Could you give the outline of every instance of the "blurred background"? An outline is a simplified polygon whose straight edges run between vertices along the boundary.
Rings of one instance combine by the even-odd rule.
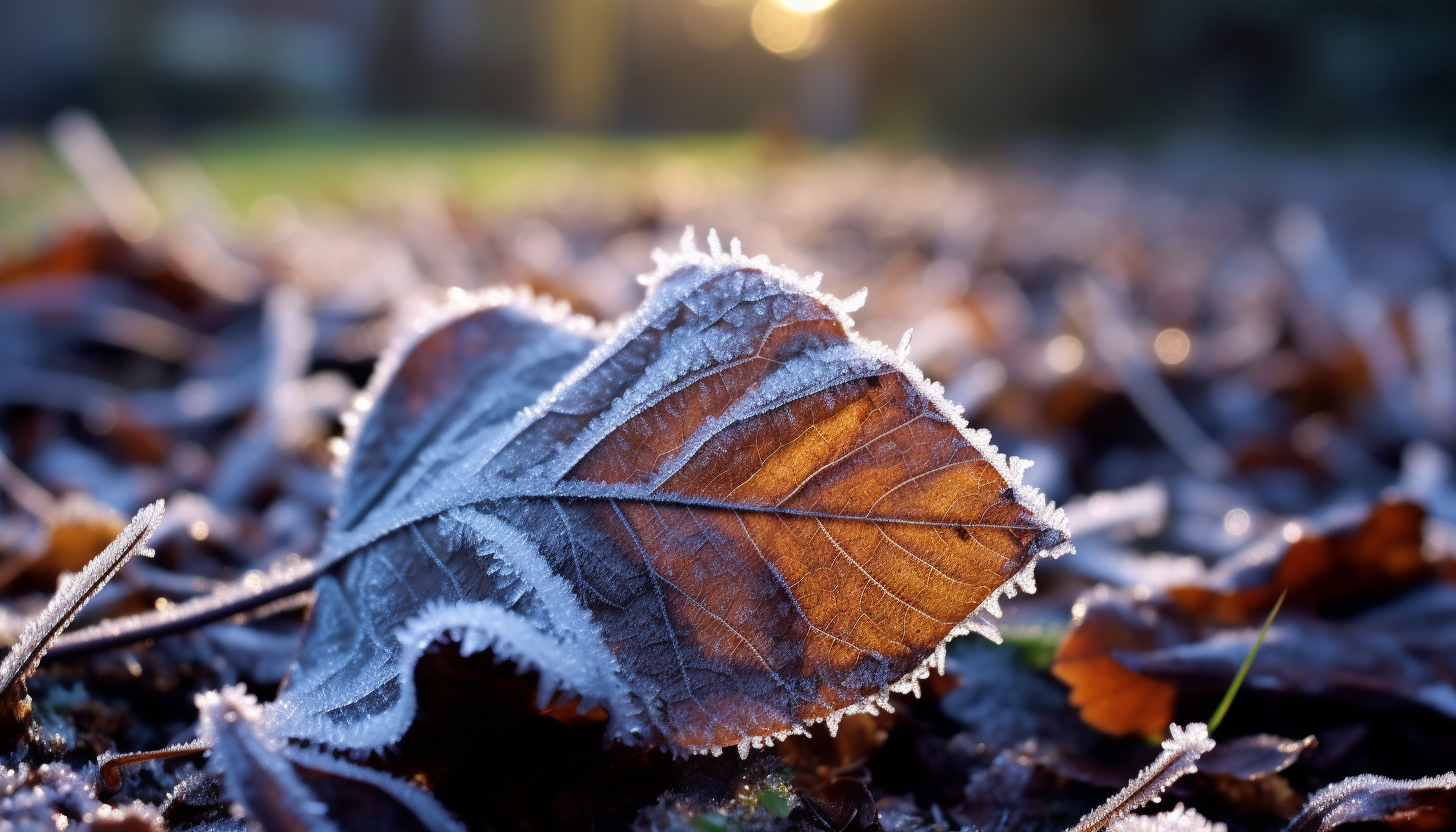
[[[867,337],[898,345],[1006,452],[1036,461],[1026,479],[1066,506],[1079,553],[1040,568],[1041,593],[1008,606],[1002,630],[1042,667],[1082,620],[1142,622],[1180,586],[1243,593],[1288,552],[1332,566],[1295,570],[1278,658],[1248,677],[1265,697],[1240,730],[1320,735],[1322,759],[1291,780],[1301,793],[1362,771],[1411,777],[1447,770],[1456,752],[1456,394],[1456,3],[1445,0],[145,0],[0,0],[0,634],[16,634],[65,572],[81,568],[142,504],[169,499],[155,562],[131,565],[80,621],[169,606],[255,570],[286,569],[317,552],[380,353],[413,330],[421,303],[449,303],[488,285],[520,284],[606,322],[632,312],[656,248],[676,251],[689,225],[701,250],[735,250],[812,275],[839,298],[869,288],[855,327]],[[962,671],[977,691],[953,717],[974,733],[939,745],[891,740],[888,749],[977,748],[972,757],[879,766],[876,799],[908,796],[979,828],[1032,828],[1005,812],[1062,812],[981,776],[1008,770],[1032,785],[1025,740],[1063,690],[1003,685],[1004,660],[974,660]],[[279,684],[302,622],[286,615],[268,625],[221,625],[144,650],[112,676],[140,718],[96,748],[159,749],[193,724],[192,693],[241,680],[266,697]],[[1082,714],[1100,732],[1145,736],[1178,719],[1205,719],[1247,649],[1223,628],[1259,623],[1276,594],[1271,583],[1238,620],[1203,620],[1155,639],[1206,658],[1113,658],[1083,679],[1131,678],[1161,704],[1131,699],[1122,722]],[[461,774],[452,811],[546,812],[579,805],[529,790],[560,782],[558,757],[542,753],[545,769]],[[1279,828],[1294,810],[1253,807],[1279,823],[1212,814],[1238,830]],[[1433,594],[1377,608],[1404,590]],[[521,828],[573,828],[560,816]],[[1074,781],[1095,767],[1055,769]],[[1369,621],[1339,617],[1372,606]]]
[[[34,128],[65,107],[85,106],[111,125],[173,137],[212,128],[281,120],[336,121],[426,119],[646,133],[782,128],[833,141],[869,134],[959,145],[1036,138],[1155,142],[1192,133],[1280,142],[1397,141],[1439,147],[1456,141],[1456,6],[1436,0],[1373,3],[1348,0],[646,0],[10,0],[0,5],[0,126]]]

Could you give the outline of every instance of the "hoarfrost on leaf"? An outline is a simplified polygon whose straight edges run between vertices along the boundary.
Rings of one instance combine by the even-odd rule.
[[[996,610],[999,595],[1034,590],[1030,564],[1071,550],[1064,519],[1003,455],[894,350],[855,336],[846,313],[854,305],[816,292],[813,281],[721,249],[710,236],[711,252],[660,256],[643,306],[611,332],[521,292],[491,291],[438,312],[386,360],[362,401],[336,517],[328,534],[316,605],[302,649],[271,716],[285,735],[338,747],[373,749],[398,741],[414,718],[413,667],[425,649],[441,636],[540,672],[542,703],[560,690],[607,709],[613,737],[701,753],[735,745],[742,751],[852,712],[888,707],[889,692],[912,690],[942,659],[946,640],[972,631],[995,634],[981,613]]]
[[[1456,773],[1449,772],[1443,775],[1403,781],[1372,774],[1358,775],[1328,786],[1313,795],[1302,810],[1285,828],[1284,832],[1326,832],[1344,824],[1392,819],[1413,820],[1426,809],[1437,809],[1436,804],[1444,802],[1448,814],[1456,805]]]

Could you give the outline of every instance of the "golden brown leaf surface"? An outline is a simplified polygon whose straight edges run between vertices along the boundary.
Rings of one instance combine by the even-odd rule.
[[[421,337],[400,359],[358,434],[332,543],[351,558],[336,570],[339,587],[321,586],[322,626],[309,636],[290,691],[316,691],[313,663],[366,631],[371,657],[346,701],[313,712],[302,735],[337,743],[331,728],[363,717],[358,703],[374,695],[387,703],[405,668],[372,669],[414,660],[388,635],[409,622],[425,631],[476,632],[491,648],[613,712],[615,730],[681,749],[705,750],[783,735],[817,720],[835,720],[895,686],[912,685],[950,635],[970,631],[968,620],[1042,553],[1068,549],[1060,519],[980,434],[973,434],[912,366],[851,334],[836,301],[756,262],[698,257],[664,270],[642,310],[606,337],[515,300],[485,306]],[[555,642],[553,655],[531,654],[529,630]]]

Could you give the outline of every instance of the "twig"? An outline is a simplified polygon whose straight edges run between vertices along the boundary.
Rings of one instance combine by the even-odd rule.
[[[1097,832],[1151,801],[1158,800],[1161,793],[1182,776],[1195,772],[1197,759],[1212,750],[1216,744],[1209,738],[1207,726],[1200,723],[1192,723],[1183,728],[1175,724],[1169,725],[1170,737],[1162,743],[1163,751],[1155,761],[1142,771],[1124,789],[1085,817],[1067,832]]]
[[[98,758],[99,776],[105,789],[113,794],[121,788],[121,774],[120,769],[124,766],[156,760],[167,759],[208,751],[210,747],[198,738],[186,743],[180,743],[156,750],[125,753],[105,752]]]
[[[57,656],[78,656],[180,632],[249,612],[306,593],[323,570],[314,561],[302,560],[266,573],[252,573],[240,580],[223,586],[210,593],[168,608],[105,621],[58,638],[50,651]],[[267,607],[275,612],[298,607],[296,602]]]
[[[164,509],[164,501],[159,500],[139,511],[128,525],[103,552],[91,560],[83,570],[60,588],[39,616],[29,623],[0,666],[0,698],[8,695],[16,683],[29,677],[47,651],[84,606],[107,584],[134,554],[152,555],[146,544],[160,522]]]

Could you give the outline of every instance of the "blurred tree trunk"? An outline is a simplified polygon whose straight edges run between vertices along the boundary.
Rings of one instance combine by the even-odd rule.
[[[615,109],[621,46],[620,0],[549,0],[545,5],[544,45],[546,115],[554,123],[567,128],[586,129],[601,127],[609,121]]]

